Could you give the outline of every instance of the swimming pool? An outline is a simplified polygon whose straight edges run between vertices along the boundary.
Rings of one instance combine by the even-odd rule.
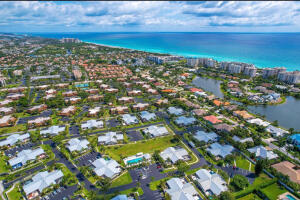
[[[135,164],[143,160],[142,158],[135,158],[135,159],[127,161],[127,164]]]
[[[285,196],[290,200],[296,200],[294,197],[288,194],[288,195]]]

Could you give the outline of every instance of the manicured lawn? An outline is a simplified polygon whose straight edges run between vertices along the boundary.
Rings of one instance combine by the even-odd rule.
[[[195,173],[202,168],[200,167],[201,168],[196,168],[188,171],[184,174],[188,175],[186,176],[191,175]]]
[[[7,133],[11,133],[15,132],[24,131],[26,130],[26,125],[24,124],[18,124],[20,125],[15,125],[11,127],[9,127],[1,128],[0,134]]]
[[[112,158],[118,161],[120,161],[122,156],[123,158],[134,155],[140,152],[147,153],[152,153],[156,150],[163,150],[170,146],[174,146],[177,145],[171,142],[173,138],[173,136],[165,136],[167,137],[163,137],[152,139],[147,141],[143,141],[135,143],[124,145],[110,147],[106,147],[106,151],[109,155]]]
[[[132,182],[132,179],[128,171],[127,172],[123,174],[119,177],[116,179],[112,181],[111,188],[119,186],[128,184]]]
[[[4,173],[9,171],[9,169],[5,160],[5,157],[4,156],[0,156],[0,173]]]
[[[250,171],[249,170],[250,162],[244,158],[240,156],[235,159],[237,167],[243,169]],[[254,172],[254,166],[255,165],[251,164],[251,172]]]
[[[204,155],[205,160],[209,161],[211,163],[216,165],[217,163],[209,156],[204,153],[203,150],[199,149],[197,149],[200,153],[203,157]]]
[[[239,200],[261,200],[261,198],[255,194],[251,193],[252,194],[249,194],[243,197],[238,199]]]
[[[20,192],[19,191],[18,186],[20,185],[16,184],[18,185],[15,185],[14,189],[10,192],[8,194],[8,198],[12,200],[16,200],[21,199],[23,198]]]
[[[65,178],[66,176],[67,180],[68,178],[67,185],[70,186],[74,185],[78,183],[78,181],[76,177],[64,164],[60,163],[56,163],[56,166],[59,166],[59,169],[61,169],[64,175]]]
[[[277,200],[277,197],[282,194],[288,191],[284,189],[285,188],[279,186],[279,185],[275,183],[267,187],[262,189],[263,193],[265,193],[266,196],[271,200]]]
[[[121,191],[120,193],[123,194],[129,195],[131,193],[138,192],[140,197],[142,195],[143,195],[144,192],[143,191],[141,187],[138,187],[137,191],[135,191],[135,188],[128,189],[128,190]]]
[[[165,178],[151,182],[150,181],[149,188],[154,191],[158,189],[158,187],[161,183],[162,181],[166,181],[172,178],[173,177],[167,177]]]

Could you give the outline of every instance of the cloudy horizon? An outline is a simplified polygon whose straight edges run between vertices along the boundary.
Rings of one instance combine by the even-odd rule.
[[[39,2],[21,2],[0,2],[0,26],[1,32],[300,32],[300,2],[269,1],[251,2],[236,1],[232,2],[226,1],[202,2],[177,2],[160,1],[140,2],[136,1],[124,2]]]

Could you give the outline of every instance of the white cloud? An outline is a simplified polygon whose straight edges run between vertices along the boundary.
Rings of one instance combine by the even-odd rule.
[[[240,2],[236,1],[232,2],[170,2],[160,1],[156,2],[148,1],[144,2],[140,1],[124,2],[33,2],[26,1],[21,2],[0,2],[0,29],[7,31],[14,31],[18,30],[22,27],[34,31],[48,31],[48,27],[54,28],[54,31],[70,31],[79,29],[85,31],[99,30],[96,28],[104,28],[111,31],[115,30],[134,31],[137,29],[148,31],[154,30],[161,31],[198,31],[213,30],[219,27],[226,29],[232,27],[244,29],[245,28],[256,30],[262,27],[266,28],[271,27],[280,30],[282,26],[288,27],[288,31],[300,31],[300,4],[296,2]]]

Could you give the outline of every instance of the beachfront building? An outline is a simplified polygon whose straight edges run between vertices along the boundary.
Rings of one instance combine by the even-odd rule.
[[[169,161],[173,164],[174,164],[179,160],[181,160],[186,161],[190,159],[190,157],[186,149],[185,149],[181,147],[177,146],[178,147],[169,147],[165,149],[165,150],[160,153],[160,155],[163,159],[165,161],[171,160]]]
[[[148,127],[143,130],[144,133],[147,134],[152,137],[156,137],[163,136],[169,134],[169,133],[166,127],[162,126],[152,125]]]
[[[111,159],[107,160],[103,158],[102,158],[95,160],[92,164],[94,167],[93,171],[94,171],[96,175],[102,177],[106,177],[112,179],[121,173],[122,170],[121,167],[115,160]]]
[[[49,187],[52,185],[58,184],[62,179],[64,175],[63,174],[61,170],[57,170],[50,172],[46,171],[37,173],[37,174],[32,177],[31,181],[25,183],[25,184],[23,187],[23,189],[26,195],[27,199],[31,200],[32,199],[38,198],[40,196],[44,189]]]
[[[221,176],[216,173],[212,171],[208,171],[207,169],[199,169],[195,174],[196,180],[200,186],[200,187],[204,193],[205,192],[207,196],[212,195],[217,195],[217,197],[220,193],[228,190],[226,183],[221,177]]]

